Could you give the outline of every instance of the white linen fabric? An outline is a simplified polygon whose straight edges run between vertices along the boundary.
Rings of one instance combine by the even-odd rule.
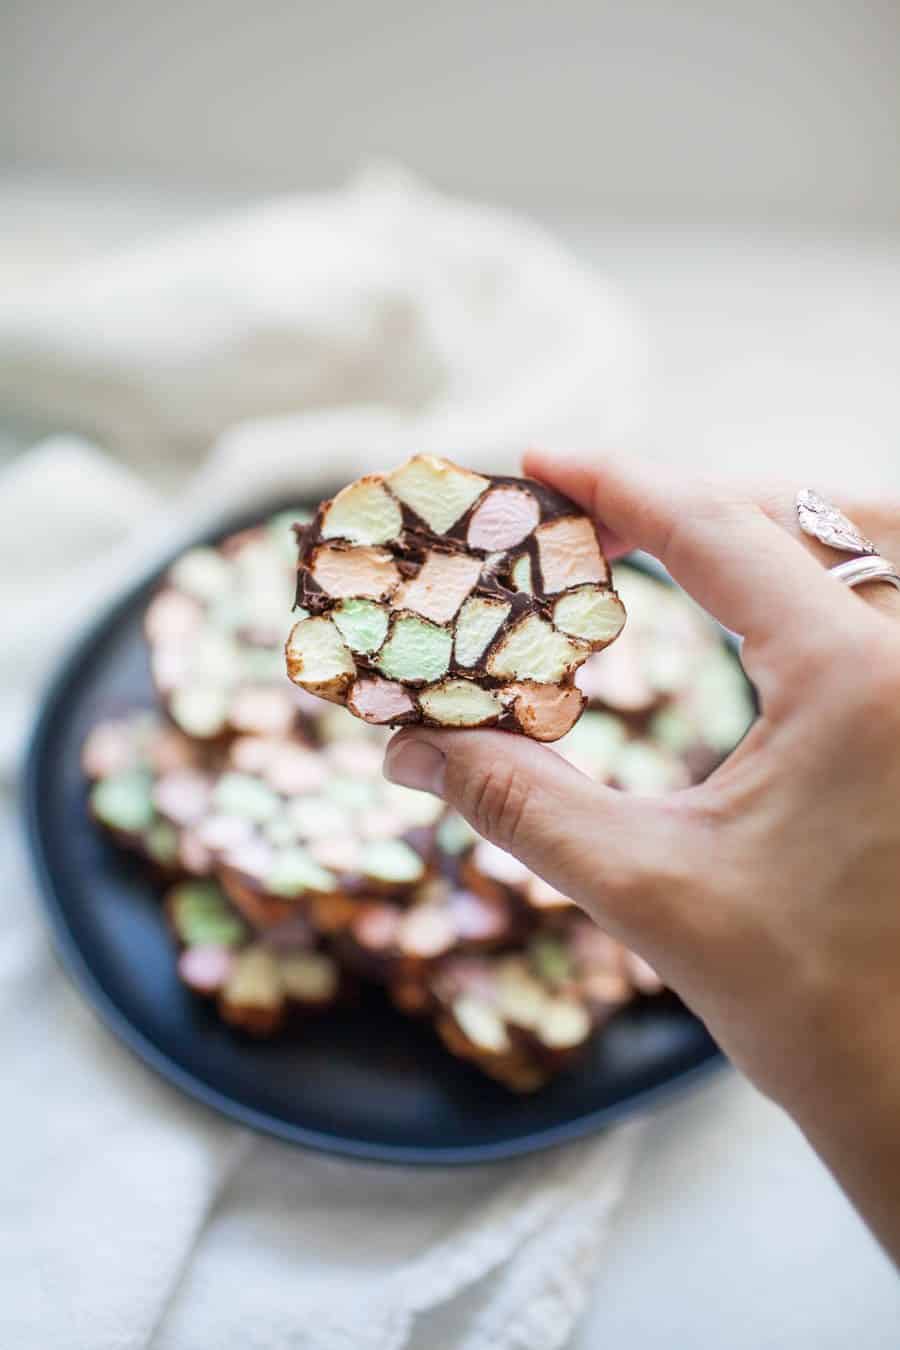
[[[609,287],[585,271],[541,229],[504,213],[444,198],[395,169],[381,165],[339,192],[279,199],[81,264],[19,288],[7,285],[0,313],[0,405],[54,427],[92,432],[110,449],[145,463],[205,454],[213,439],[239,421],[321,409],[382,407],[403,419],[423,419],[430,435],[448,431],[464,416],[488,445],[498,434],[510,443],[534,435],[591,411],[591,430],[616,439],[634,432],[640,342],[627,309]]]
[[[510,463],[527,438],[578,444],[614,439],[633,426],[642,350],[627,312],[544,236],[517,222],[437,196],[391,174],[315,202],[291,200],[64,275],[16,298],[0,319],[0,397],[65,429],[102,429],[107,446],[140,461],[140,473],[75,435],[59,434],[28,452],[0,473],[0,745],[10,777],[37,688],[71,631],[111,592],[199,525],[282,492],[310,493],[416,450],[448,451],[469,462]],[[197,1350],[240,1344],[254,1350],[553,1350],[567,1344],[635,1156],[640,1124],[536,1158],[487,1168],[413,1172],[325,1160],[250,1135],[179,1096],[133,1060],[96,1021],[52,960],[12,817],[14,792],[10,783],[2,825],[6,840],[0,912],[0,1048],[6,1085],[0,1165],[0,1245],[4,1328],[21,1350]],[[214,432],[222,437],[202,468],[187,470]],[[159,484],[177,471],[178,493]]]

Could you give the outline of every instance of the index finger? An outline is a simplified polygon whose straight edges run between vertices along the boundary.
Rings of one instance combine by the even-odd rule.
[[[524,471],[566,494],[600,523],[615,553],[617,542],[641,548],[654,555],[697,601],[727,627],[745,637],[756,651],[808,646],[811,634],[833,635],[834,627],[863,622],[866,611],[800,544],[772,521],[756,502],[700,480],[687,481],[665,469],[609,456],[592,462],[532,450],[525,456]]]

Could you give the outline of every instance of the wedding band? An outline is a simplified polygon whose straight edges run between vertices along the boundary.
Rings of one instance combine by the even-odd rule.
[[[850,559],[834,566],[829,569],[830,574],[847,586],[854,588],[872,582],[888,582],[900,591],[900,574],[893,563],[878,555],[869,555]]]

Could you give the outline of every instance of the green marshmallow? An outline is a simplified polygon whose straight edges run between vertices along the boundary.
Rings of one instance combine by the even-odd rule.
[[[568,953],[563,943],[559,939],[547,934],[536,937],[531,943],[529,954],[533,968],[540,978],[551,985],[563,984],[572,977],[572,968]]]
[[[165,867],[177,861],[179,840],[177,830],[167,821],[157,819],[150,827],[144,835],[144,845],[150,857],[156,862]]]
[[[216,785],[213,794],[213,803],[216,809],[224,814],[237,816],[261,825],[272,818],[281,810],[282,803],[279,796],[262,781],[249,775],[233,772],[223,775]]]
[[[149,829],[155,821],[155,811],[152,800],[152,779],[145,770],[130,770],[98,782],[91,792],[90,801],[93,812],[100,821],[111,829],[137,834]]]
[[[236,946],[247,936],[246,926],[232,910],[220,889],[214,882],[194,881],[182,883],[170,893],[171,914],[178,937],[187,946],[211,945],[224,946]]]
[[[365,846],[362,852],[360,869],[364,874],[387,882],[402,883],[411,883],[420,879],[424,874],[424,863],[420,856],[408,845],[401,840],[384,839],[372,841]]]
[[[424,619],[408,616],[396,619],[389,638],[382,649],[377,665],[386,677],[402,681],[435,681],[445,674],[450,664],[453,637],[449,631]]]
[[[305,850],[299,847],[289,847],[280,851],[266,880],[267,889],[274,894],[289,898],[297,897],[307,890],[330,892],[336,890],[336,881],[333,874],[320,866]]]
[[[344,599],[332,612],[331,617],[348,646],[354,651],[363,654],[370,654],[378,650],[384,641],[388,626],[388,616],[385,608],[374,601],[366,599]]]

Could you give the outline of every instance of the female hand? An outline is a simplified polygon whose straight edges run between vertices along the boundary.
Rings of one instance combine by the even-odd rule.
[[[388,750],[385,773],[395,781],[444,796],[486,838],[508,850],[650,962],[706,1024],[727,1054],[758,1086],[791,1113],[893,1254],[900,1259],[900,594],[881,584],[853,593],[824,570],[841,557],[803,537],[795,525],[791,492],[749,496],[617,461],[587,464],[531,453],[524,470],[567,494],[600,522],[612,547],[640,547],[653,554],[710,613],[744,637],[743,662],[760,695],[761,716],[739,748],[704,784],[657,799],[630,797],[585,778],[549,747],[494,731],[444,732],[418,727],[397,733]],[[900,559],[900,514],[846,507],[886,556]]]

